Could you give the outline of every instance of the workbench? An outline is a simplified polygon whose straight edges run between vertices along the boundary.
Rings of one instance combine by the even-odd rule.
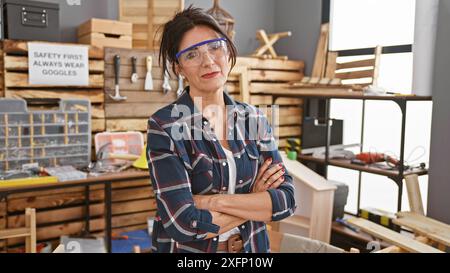
[[[156,204],[150,182],[148,171],[127,171],[122,173],[110,174],[73,181],[62,182],[40,185],[0,188],[0,229],[13,226],[19,222],[19,216],[13,216],[24,207],[37,207],[37,240],[44,240],[48,237],[54,238],[63,235],[71,235],[82,230],[84,234],[92,235],[96,232],[104,233],[107,252],[111,252],[112,246],[111,242],[113,223],[117,226],[131,224],[138,221],[140,226],[134,225],[135,229],[142,229],[147,217],[154,216],[156,209]],[[62,221],[62,215],[68,216],[69,214],[73,216],[82,217],[82,221],[71,223]],[[51,224],[49,222],[60,224],[51,235],[45,232]],[[121,228],[120,232],[131,231],[132,229]],[[73,193],[75,189],[83,189],[83,191]],[[38,198],[44,191],[47,195]]]

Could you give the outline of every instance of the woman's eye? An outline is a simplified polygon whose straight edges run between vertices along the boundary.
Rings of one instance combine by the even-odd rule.
[[[187,60],[191,60],[197,57],[198,56],[198,52],[194,51],[191,51],[186,53],[185,57]]]
[[[216,50],[220,48],[221,46],[221,44],[217,42],[215,43],[210,44],[210,49]]]

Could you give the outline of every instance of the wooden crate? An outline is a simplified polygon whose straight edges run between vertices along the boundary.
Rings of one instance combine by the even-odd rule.
[[[91,102],[92,131],[98,132],[105,129],[104,97],[103,88],[104,82],[103,73],[104,71],[103,50],[92,46],[89,49],[89,86],[65,86],[61,87],[41,85],[29,85],[28,78],[28,47],[27,42],[19,41],[6,40],[2,42],[3,48],[2,61],[4,65],[1,78],[4,83],[4,97],[9,98],[38,99],[89,99]]]
[[[32,192],[10,195],[6,201],[0,202],[0,228],[13,228],[23,226],[25,220],[23,214],[24,209],[28,207],[36,208],[37,214],[37,241],[58,243],[61,235],[77,235],[81,233],[85,225],[84,218],[85,213],[84,198],[84,186],[75,188],[61,189],[38,192]],[[117,233],[134,230],[147,228],[147,218],[156,215],[156,203],[153,191],[148,178],[141,178],[123,182],[116,182],[112,184],[112,231]],[[105,222],[104,189],[102,185],[91,187],[89,212],[91,216],[90,225],[91,234],[97,236],[103,236],[105,231]],[[14,248],[23,246],[24,238],[7,239],[8,251],[14,252]],[[0,241],[0,251],[5,242]],[[7,210],[9,217],[5,217]]]
[[[119,0],[119,20],[121,21],[133,23],[133,48],[150,49],[155,49],[159,48],[161,31],[160,33],[161,26],[171,19],[176,13],[184,9],[184,0]]]
[[[248,57],[238,57],[236,65],[229,78],[226,87],[229,94],[236,99],[256,106],[267,106],[270,108],[262,109],[270,121],[272,121],[271,105],[279,105],[278,118],[273,120],[278,124],[273,124],[274,134],[279,137],[279,147],[281,149],[287,146],[287,139],[291,137],[300,138],[301,134],[301,127],[303,115],[303,99],[278,96],[276,91],[282,88],[286,88],[288,83],[294,81],[300,81],[304,76],[304,63],[300,61],[287,60],[263,59]],[[245,83],[241,83],[244,79]]]
[[[132,23],[101,19],[93,18],[80,25],[77,32],[78,36],[78,42],[82,44],[87,44],[99,47],[100,48],[108,47],[127,48],[132,48]]]
[[[148,119],[151,115],[159,109],[171,103],[177,99],[176,91],[178,88],[178,82],[173,74],[171,77],[170,83],[172,90],[165,95],[162,89],[164,75],[162,69],[159,65],[157,52],[145,50],[132,50],[112,48],[105,48],[105,102],[106,130],[114,132],[121,131],[137,131],[146,132]],[[120,78],[119,82],[121,95],[128,98],[124,101],[115,101],[110,98],[109,94],[114,94],[115,85],[113,60],[116,54],[121,55],[121,61]],[[148,91],[144,90],[145,80],[147,71],[146,66],[146,56],[152,56],[153,60],[152,74],[154,90]],[[131,60],[133,56],[137,58],[137,73],[139,78],[136,83],[131,83],[131,75],[132,71]]]

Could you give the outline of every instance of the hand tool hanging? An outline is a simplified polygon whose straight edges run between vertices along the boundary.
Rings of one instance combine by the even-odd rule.
[[[137,82],[139,77],[138,78],[137,69],[137,58],[136,56],[132,56],[131,60],[132,62],[132,68],[131,81],[132,83],[136,83]]]
[[[113,97],[110,93],[109,95],[113,100],[118,101],[122,101],[127,99],[127,97],[121,96],[120,93],[120,87],[119,83],[120,75],[120,63],[121,65],[120,55],[115,55],[114,58],[114,62],[115,80],[115,94]]]
[[[145,85],[144,89],[149,91],[152,90],[153,90],[153,86],[152,71],[152,56],[147,56],[146,61],[147,68],[147,72],[145,81]]]

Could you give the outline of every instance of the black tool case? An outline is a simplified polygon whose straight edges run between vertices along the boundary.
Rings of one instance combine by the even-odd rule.
[[[22,40],[32,40],[56,42],[60,42],[59,15],[59,4],[24,0],[3,0],[1,3],[2,9],[3,39]]]

